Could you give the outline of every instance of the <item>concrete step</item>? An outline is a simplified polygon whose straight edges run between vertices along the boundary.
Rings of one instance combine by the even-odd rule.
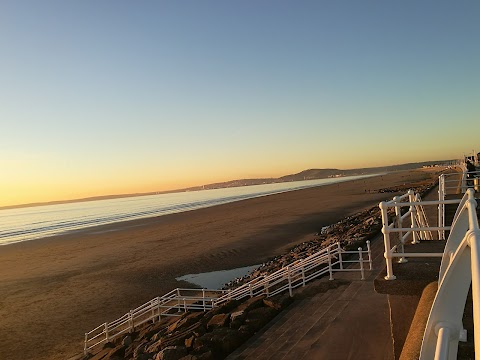
[[[336,281],[346,280],[350,283],[301,300],[297,300],[287,309],[278,316],[257,334],[229,356],[228,360],[241,359],[272,360],[281,359],[285,360],[314,359],[361,359],[384,360],[393,358],[393,347],[390,329],[388,301],[385,295],[377,294],[373,287],[373,279],[384,266],[383,249],[383,242],[379,237],[372,245],[374,271],[365,270],[366,280],[361,282],[359,272],[343,272],[333,273]],[[366,357],[358,357],[357,349],[361,349]],[[370,336],[378,337],[378,341],[372,342]],[[328,282],[328,278],[323,278],[318,282]]]
[[[281,351],[276,358],[281,359],[296,359],[300,358],[306,354],[317,340],[322,337],[323,333],[328,329],[332,322],[336,320],[339,314],[343,312],[349,301],[354,298],[362,285],[360,282],[353,282],[348,286],[346,287],[342,293],[333,294],[321,305],[325,310],[321,316],[315,319],[315,320],[311,326],[306,327],[290,338],[289,341],[290,346],[283,346],[287,351],[282,355]]]
[[[277,357],[272,357],[269,359],[274,359],[276,358],[285,360],[290,359],[299,359],[304,358],[311,349],[313,345],[317,342],[324,332],[328,330],[332,322],[336,320],[339,314],[343,312],[348,303],[347,301],[337,301],[334,306],[330,308],[328,312],[321,318],[306,332],[299,338],[292,338],[293,342],[286,351],[280,352]]]
[[[265,328],[252,339],[248,340],[246,344],[230,355],[227,359],[243,359],[252,358],[260,360],[273,359],[281,359],[282,355],[286,355],[296,343],[300,341],[311,328],[322,322],[323,318],[334,311],[342,311],[337,306],[337,299],[347,291],[346,297],[349,297],[348,293],[353,291],[350,285],[328,290],[327,292],[318,294],[308,299],[297,301],[288,309],[278,316]]]
[[[391,335],[389,319],[389,308],[386,295],[374,293],[373,282],[359,282],[355,292],[350,291],[343,296],[343,300],[338,300],[336,306],[342,309],[331,313],[331,318],[324,318],[324,322],[328,320],[328,324],[324,326],[320,325],[311,331],[316,333],[303,347],[296,347],[297,357],[294,352],[282,359],[325,359],[352,360],[361,359],[378,360],[393,359],[393,345]]]
[[[313,302],[311,298],[297,301],[276,317],[258,333],[246,343],[229,356],[228,359],[245,359],[253,356],[253,354],[258,354],[265,351],[279,339],[285,336],[284,334],[288,332],[288,329],[301,319],[304,311],[307,309],[311,310]]]

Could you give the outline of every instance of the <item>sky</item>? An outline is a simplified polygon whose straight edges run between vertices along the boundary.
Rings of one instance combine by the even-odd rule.
[[[100,1],[2,0],[0,6],[0,206],[113,194],[159,191],[241,178],[276,177],[312,168],[359,168],[430,160],[455,159],[480,148],[480,2],[474,0],[430,1],[416,0],[394,1],[378,0],[252,1],[144,1],[106,0]]]

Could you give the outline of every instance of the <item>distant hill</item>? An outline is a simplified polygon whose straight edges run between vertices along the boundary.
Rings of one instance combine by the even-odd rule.
[[[308,169],[295,174],[286,175],[278,178],[268,178],[244,179],[215,183],[183,189],[182,191],[192,191],[204,189],[211,189],[233,187],[256,185],[265,184],[296,181],[320,179],[338,177],[361,175],[365,175],[379,173],[408,170],[441,164],[451,163],[454,160],[444,160],[440,161],[430,161],[395,165],[380,167],[363,168],[342,170],[343,169]]]
[[[167,191],[129,194],[108,195],[78,199],[26,204],[0,207],[0,210],[5,209],[28,207],[79,202],[91,201],[126,197],[143,196],[179,192],[204,190],[209,189],[225,188],[266,184],[306,180],[321,179],[327,178],[360,175],[364,175],[380,173],[407,170],[419,168],[426,166],[433,166],[439,164],[446,164],[451,163],[455,160],[443,160],[441,161],[431,161],[394,165],[382,167],[363,168],[342,170],[343,169],[308,169],[295,174],[286,175],[278,178],[267,178],[245,179],[234,180],[180,189]]]

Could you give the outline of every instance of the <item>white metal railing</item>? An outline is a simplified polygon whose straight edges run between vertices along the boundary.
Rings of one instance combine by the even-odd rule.
[[[214,305],[219,305],[231,299],[240,299],[250,296],[266,295],[268,297],[275,295],[288,290],[291,296],[294,288],[301,286],[305,286],[305,283],[328,273],[330,280],[333,280],[333,272],[344,271],[360,271],[362,280],[364,279],[364,262],[369,263],[369,269],[372,270],[370,243],[367,241],[367,250],[365,251],[360,248],[356,251],[346,251],[341,248],[339,243],[333,244],[322,250],[304,259],[298,260],[287,266],[282,268],[271,274],[262,278],[256,279],[233,290],[223,295],[214,301]],[[358,254],[359,260],[346,260],[342,257],[346,254]],[[359,263],[359,268],[347,268],[345,265],[351,263]],[[368,260],[363,258],[364,254],[368,255]]]
[[[460,172],[440,175],[439,180],[439,190],[443,196],[450,194],[464,194],[468,188],[474,189],[475,193],[480,191],[480,171],[467,171],[465,167],[461,167],[462,171]]]
[[[160,297],[157,297],[142,305],[128,312],[121,317],[111,322],[102,324],[89,332],[85,334],[84,351],[86,352],[99,344],[107,342],[125,333],[133,331],[134,328],[151,320],[159,319],[163,316],[178,316],[178,312],[185,312],[189,310],[201,310],[205,311],[213,308],[212,300],[217,297],[226,292],[226,290],[190,289],[177,288],[166,294]]]
[[[372,260],[370,242],[367,240],[367,250],[363,250],[360,246],[357,251],[347,251],[341,248],[340,243],[333,244],[308,257],[296,261],[267,276],[255,279],[241,286],[231,290],[183,289],[178,288],[160,297],[155,298],[137,308],[130,311],[118,319],[101,325],[85,334],[84,347],[85,353],[100,344],[105,343],[125,333],[133,331],[138,326],[149,321],[159,321],[162,316],[177,316],[182,313],[190,310],[205,311],[209,310],[231,300],[238,300],[248,297],[263,295],[270,297],[288,290],[291,297],[294,289],[325,274],[329,274],[329,279],[333,281],[333,273],[341,271],[360,271],[362,280],[365,280],[365,263],[369,264],[367,269],[372,270]],[[359,259],[346,260],[344,255],[357,254]],[[354,263],[359,263],[359,268],[347,266]]]
[[[466,339],[466,332],[463,327],[462,319],[465,305],[470,285],[472,285],[474,332],[474,339],[476,359],[480,359],[480,232],[476,210],[477,205],[473,189],[469,189],[463,197],[455,215],[450,234],[448,238],[442,260],[439,276],[439,287],[430,312],[422,344],[420,359],[424,360],[431,359],[440,360],[457,358],[458,342]]]
[[[425,211],[425,207],[430,205],[437,206],[440,204],[458,204],[461,200],[422,201],[419,194],[415,194],[413,190],[409,190],[405,195],[395,197],[390,201],[381,202],[379,205],[382,215],[382,232],[384,236],[386,266],[387,270],[386,280],[394,280],[392,260],[397,257],[400,263],[408,261],[406,257],[441,257],[443,253],[418,253],[413,252],[405,253],[404,246],[407,240],[411,239],[412,244],[418,243],[418,240],[433,240],[433,235],[432,231],[438,231],[438,238],[443,239],[441,236],[445,230],[450,230],[450,226],[429,226]],[[394,233],[398,243],[392,246],[392,242]],[[391,214],[394,211],[393,215],[389,217],[389,209]]]
[[[438,192],[439,196],[439,201],[445,200],[447,195],[458,194],[463,194],[470,188],[476,192],[480,192],[480,171],[472,171],[468,172],[464,163],[460,164],[462,165],[456,166],[460,168],[460,172],[439,175],[439,188]],[[445,204],[439,204],[438,209],[438,227],[445,227]],[[444,230],[440,235],[443,238],[445,238]]]

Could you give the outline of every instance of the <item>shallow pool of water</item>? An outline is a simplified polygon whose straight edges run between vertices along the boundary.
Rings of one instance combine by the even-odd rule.
[[[177,281],[186,281],[193,284],[197,285],[203,288],[212,289],[220,289],[223,285],[236,278],[241,277],[247,274],[261,265],[255,265],[227,270],[216,271],[203,273],[193,274],[189,274],[176,278]]]

